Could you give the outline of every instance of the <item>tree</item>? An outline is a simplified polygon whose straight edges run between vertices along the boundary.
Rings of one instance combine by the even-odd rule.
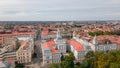
[[[61,55],[61,61],[64,61],[65,59],[64,55],[62,53]]]
[[[84,60],[80,67],[83,68],[91,68],[91,64],[89,63],[92,63],[88,60]]]
[[[81,68],[93,68],[95,63],[94,64],[95,60],[95,56],[93,51],[89,51],[85,56],[85,58],[81,66]]]
[[[90,58],[94,57],[94,52],[93,51],[89,51],[85,56],[85,58]]]
[[[61,63],[55,63],[51,64],[50,68],[74,68],[74,62],[73,62],[75,59],[74,55],[72,54],[74,53],[70,53],[69,55],[64,58],[63,54],[61,57]]]
[[[32,56],[32,58],[36,58],[37,56],[38,55],[34,52]]]
[[[64,62],[63,60],[60,64],[61,68],[67,68],[65,67],[66,63],[65,60]]]
[[[108,31],[106,31],[102,34],[106,35],[110,35],[112,33]]]
[[[88,34],[92,36],[99,35],[120,35],[120,30],[116,30],[114,31],[98,31],[92,32],[88,32]]]
[[[60,68],[59,63],[52,63],[50,66],[50,68]]]
[[[70,53],[69,55],[65,57],[65,64],[66,62],[65,68],[74,68],[74,62],[73,62],[75,59],[74,55],[72,54],[74,53]]]
[[[15,62],[15,68],[24,68],[24,65],[17,62]]]
[[[70,53],[69,55],[65,57],[65,61],[74,61],[75,59],[75,58],[73,54],[74,53]]]
[[[111,63],[109,68],[120,68],[120,64],[116,63]]]

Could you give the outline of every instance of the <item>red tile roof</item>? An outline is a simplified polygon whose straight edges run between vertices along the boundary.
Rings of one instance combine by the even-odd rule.
[[[15,62],[15,59],[11,58],[9,58],[8,61],[12,64],[16,63]]]
[[[120,37],[114,37],[112,38],[108,38],[108,40],[110,40],[112,42],[120,43]]]
[[[25,50],[30,47],[27,45],[29,45],[29,41],[27,40],[28,41],[23,41],[22,40],[21,45],[19,49],[20,50]]]
[[[66,42],[69,44],[73,45],[75,49],[75,50],[79,51],[84,50],[84,47],[79,43],[74,40],[67,40]],[[48,41],[50,42],[45,42],[44,44],[44,48],[49,48],[53,53],[60,52],[60,51],[53,48],[56,43],[54,42],[56,41]]]
[[[67,43],[73,45],[76,51],[77,50],[84,50],[84,48],[81,44],[74,40],[67,40]]]
[[[25,35],[26,34],[27,35],[34,34],[34,32],[15,32],[11,34],[0,34],[0,36],[10,36],[21,35]]]
[[[54,49],[53,46],[55,45],[55,41],[48,41],[50,42],[45,42],[44,44],[44,48],[48,48],[54,53],[59,52],[59,50]]]
[[[8,63],[14,64],[15,63],[15,59],[14,58],[10,58],[5,60],[0,59],[0,61],[4,62],[5,61],[10,62]]]
[[[49,31],[48,33],[48,30],[45,30],[44,32],[43,30],[41,34],[44,35],[48,35]]]

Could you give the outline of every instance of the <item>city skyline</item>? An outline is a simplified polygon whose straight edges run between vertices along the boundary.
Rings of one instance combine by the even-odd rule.
[[[78,21],[85,20],[120,20],[120,2],[119,0],[89,0],[91,1],[85,0],[54,0],[23,0],[1,0],[0,3],[0,21],[69,21],[74,20]]]

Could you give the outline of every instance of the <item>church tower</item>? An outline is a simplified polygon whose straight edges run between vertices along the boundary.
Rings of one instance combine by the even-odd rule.
[[[66,53],[66,40],[62,38],[61,34],[59,29],[57,29],[57,36],[55,40],[56,44],[55,49],[61,50],[59,51],[62,53]]]
[[[98,40],[96,36],[96,34],[93,39],[93,43],[95,46],[98,45]]]
[[[62,38],[60,32],[59,28],[58,30],[57,28],[57,39]]]
[[[76,35],[76,32],[74,30],[73,33],[73,39]]]

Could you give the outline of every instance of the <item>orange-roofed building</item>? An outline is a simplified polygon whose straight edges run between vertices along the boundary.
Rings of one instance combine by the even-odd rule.
[[[112,42],[117,44],[117,50],[120,50],[120,37],[109,37],[108,40],[110,40]]]
[[[73,46],[75,50],[80,51],[84,50],[84,49],[83,45],[82,45],[76,41],[74,40],[67,40],[67,43]]]
[[[43,52],[42,50],[43,54],[43,62],[44,64],[57,63],[61,62],[60,59],[61,55],[63,55],[67,53],[68,52],[73,52],[74,56],[76,60],[77,61],[78,61],[82,62],[84,58],[84,57],[87,52],[92,50],[93,51],[103,51],[112,50],[116,50],[117,46],[116,48],[116,44],[114,44],[110,43],[110,45],[107,41],[107,44],[99,44],[97,37],[97,36],[94,37],[92,41],[93,42],[90,42],[86,40],[81,39],[78,37],[76,37],[76,33],[74,31],[73,34],[73,38],[71,40],[67,40],[62,38],[59,30],[58,29],[56,39],[52,40],[53,41],[44,42],[42,46],[43,46]]]
[[[61,56],[62,54],[66,54],[68,50],[69,51],[72,51],[76,59],[76,60],[81,61],[84,59],[85,51],[84,50],[84,46],[78,42],[74,40],[66,40],[62,38],[60,32],[58,28],[57,34],[57,38],[51,41],[45,42],[43,44],[43,52],[42,50],[43,54],[43,62],[44,64],[57,63],[61,62]]]
[[[14,58],[10,58],[6,60],[8,61],[12,64],[16,63],[15,62],[15,59]]]
[[[49,31],[48,29],[43,29],[41,32],[41,39],[43,40],[53,38],[57,37],[56,36],[55,34],[57,34],[53,31]]]
[[[17,52],[16,53],[16,58],[19,64],[20,63],[27,63],[32,61],[32,55],[34,52],[34,41],[32,36],[31,36],[27,39],[21,39],[20,42],[21,43],[19,48]],[[27,59],[26,60],[26,58],[27,58]]]
[[[43,30],[41,34],[42,35],[48,35],[49,31],[47,30]]]

